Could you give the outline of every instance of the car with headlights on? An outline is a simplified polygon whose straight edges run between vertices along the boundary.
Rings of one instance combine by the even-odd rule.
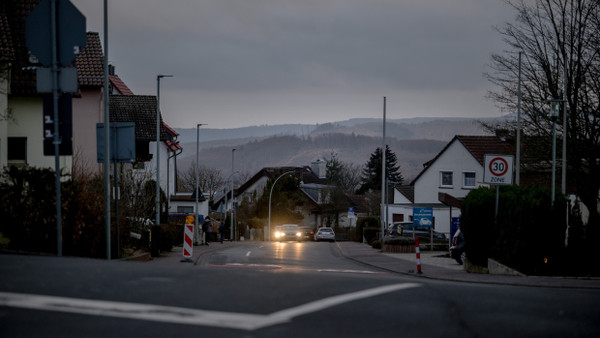
[[[275,239],[279,241],[295,240],[300,241],[302,240],[303,234],[298,225],[294,224],[283,224],[285,225],[276,226],[275,231]]]
[[[335,233],[332,228],[326,227],[322,227],[317,229],[314,236],[315,241],[327,240],[332,242],[335,241]]]

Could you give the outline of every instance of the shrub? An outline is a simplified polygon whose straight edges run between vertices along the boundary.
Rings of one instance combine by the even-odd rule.
[[[357,238],[355,239],[361,243],[362,240],[363,235],[368,243],[371,239],[377,236],[377,231],[380,231],[380,227],[379,218],[370,216],[368,217],[362,217],[358,218],[356,226]]]
[[[526,274],[550,274],[553,267],[546,263],[557,261],[564,249],[564,236],[566,228],[566,199],[559,195],[552,206],[550,193],[548,189],[532,186],[509,186],[500,189],[497,220],[495,216],[496,189],[480,188],[472,191],[465,199],[462,206],[461,229],[465,238],[465,246],[467,257],[473,264],[487,266],[487,257],[493,258]]]

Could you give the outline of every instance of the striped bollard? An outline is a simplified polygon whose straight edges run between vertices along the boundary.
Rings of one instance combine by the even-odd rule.
[[[185,257],[180,261],[183,262],[192,262],[191,256],[192,257],[193,255],[193,245],[192,238],[193,234],[194,226],[193,224],[185,224],[184,233],[183,253],[183,257]]]
[[[422,274],[420,256],[419,237],[416,237],[415,240],[415,246],[417,265],[417,272],[418,274]]]

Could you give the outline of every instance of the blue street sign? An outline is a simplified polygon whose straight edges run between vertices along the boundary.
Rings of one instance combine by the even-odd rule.
[[[425,208],[413,208],[413,226],[416,227],[433,227],[433,210],[430,206]]]

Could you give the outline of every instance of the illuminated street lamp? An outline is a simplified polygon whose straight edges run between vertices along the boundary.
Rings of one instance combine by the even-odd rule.
[[[276,178],[272,185],[269,196],[269,200],[268,219],[268,239],[271,240],[271,200],[273,189],[278,180],[284,176],[288,174],[294,173],[294,171],[287,171]]]

